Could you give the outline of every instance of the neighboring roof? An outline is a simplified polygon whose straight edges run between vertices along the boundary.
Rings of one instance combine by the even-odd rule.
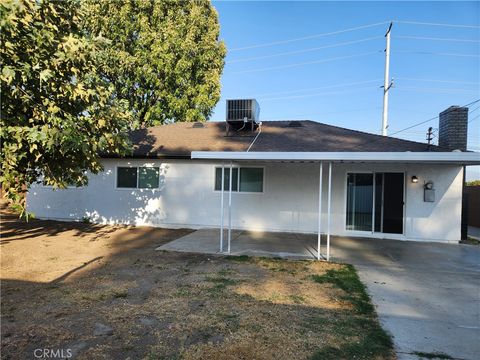
[[[306,120],[302,121],[263,121],[260,135],[256,132],[238,133],[234,135],[226,136],[226,122],[188,123],[182,122],[137,130],[130,133],[130,138],[133,144],[133,157],[149,157],[190,158],[192,151],[247,151],[255,138],[254,142],[249,151],[254,152],[404,152],[408,151],[415,152],[450,151],[433,145],[367,133],[311,121]]]

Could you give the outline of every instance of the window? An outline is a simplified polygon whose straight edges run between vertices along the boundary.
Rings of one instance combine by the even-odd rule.
[[[221,190],[222,168],[216,168],[215,179],[215,188],[216,192]],[[232,171],[233,176],[232,177],[232,191],[238,191],[238,168],[233,168]],[[227,191],[229,190],[230,179],[230,168],[225,168],[224,183],[224,190]]]
[[[133,189],[138,188],[144,189],[145,188],[159,188],[159,167],[117,167],[117,188],[131,188]]]
[[[117,187],[122,188],[136,188],[137,186],[137,168],[135,167],[119,167],[117,170]]]
[[[240,192],[263,192],[263,168],[240,168]]]
[[[239,168],[232,168],[232,191],[249,192],[263,192],[263,168],[243,167]],[[220,192],[221,188],[222,168],[215,168],[215,190]],[[226,167],[224,177],[224,190],[227,191],[229,190],[230,173],[230,168]]]
[[[139,170],[139,174],[138,187],[141,188],[158,188],[159,186],[159,168],[157,167],[140,167]]]

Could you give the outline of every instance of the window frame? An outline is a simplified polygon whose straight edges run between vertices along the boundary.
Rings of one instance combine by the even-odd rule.
[[[232,189],[232,194],[264,194],[266,186],[265,179],[266,166],[248,165],[243,166],[235,165],[231,169],[237,168],[238,170],[237,189],[239,190],[233,191]],[[261,168],[262,170],[262,192],[240,191],[240,181],[241,175],[240,177],[241,168]],[[213,180],[213,192],[216,193],[221,193],[222,191],[221,189],[216,191],[215,186],[216,169],[222,169],[222,166],[215,166],[214,168],[213,175],[214,173]],[[230,165],[225,165],[225,170],[229,172],[230,166]],[[225,194],[229,192],[229,190],[224,190]]]
[[[160,187],[160,166],[155,166],[157,165],[152,166],[132,165],[116,165],[115,168],[115,173],[114,188],[115,190],[128,191],[154,191],[159,189]],[[159,174],[157,187],[147,188],[140,188],[139,186],[140,168],[157,168]],[[118,168],[136,168],[137,170],[136,183],[136,187],[132,188],[124,187],[119,187],[118,184]]]
[[[408,172],[404,170],[405,171],[400,171],[388,168],[382,168],[378,170],[366,170],[364,169],[358,170],[346,168],[344,175],[344,190],[343,213],[343,228],[346,233],[353,235],[357,234],[361,236],[366,236],[366,234],[378,235],[379,234],[384,236],[385,234],[404,239],[407,238],[406,233],[407,217],[406,219],[407,211],[407,188],[408,190],[407,178]],[[375,182],[375,174],[380,173],[389,173],[387,172],[400,173],[404,173],[403,196],[403,226],[401,234],[394,234],[384,233],[380,231],[375,231],[375,226],[374,222],[372,227],[373,231],[371,230],[357,230],[347,229],[347,203],[348,181],[348,173],[365,174],[372,174]],[[372,216],[373,223],[375,220],[376,219]],[[375,205],[372,210],[375,211]],[[375,197],[375,189],[373,193]]]

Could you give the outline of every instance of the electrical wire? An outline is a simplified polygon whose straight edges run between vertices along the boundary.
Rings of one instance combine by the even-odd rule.
[[[373,89],[371,88],[379,89],[379,87],[377,86],[368,86],[370,87],[365,87],[349,90],[340,91],[326,92],[310,94],[297,95],[289,96],[278,97],[266,98],[259,98],[263,101],[283,100],[304,98],[321,96],[339,94],[349,93],[361,91],[367,89]]]
[[[446,80],[432,79],[418,78],[400,77],[396,77],[395,80],[403,80],[416,81],[429,82],[448,83],[457,84],[476,85],[480,85],[480,82],[466,82],[462,81]]]
[[[469,120],[468,123],[470,123],[474,121],[475,120],[479,119],[480,117],[480,115],[477,115],[477,116]]]
[[[391,37],[395,38],[404,39],[425,40],[440,41],[461,42],[480,43],[480,40],[467,39],[449,38],[426,37],[424,37],[406,35],[397,35]]]
[[[397,134],[415,127],[421,125],[439,118],[439,115],[436,116],[429,119],[418,123],[410,126],[401,130],[395,132],[389,135],[390,136],[396,135]],[[467,107],[476,103],[480,102],[480,98],[476,100],[471,102],[467,104],[462,106],[463,107]],[[448,112],[453,111],[453,108],[452,110],[446,112],[448,115]]]
[[[439,118],[439,115],[436,116],[412,125],[388,135],[388,137],[392,137],[394,135],[401,133],[405,131],[424,124]],[[476,103],[480,102],[480,98],[462,106],[463,107],[467,107]],[[377,141],[379,141],[387,137],[382,137],[377,138],[379,139],[373,141],[369,141],[368,143],[373,143]],[[361,144],[359,144],[355,147],[364,146],[367,142]],[[450,112],[448,111],[444,113],[448,114]],[[449,111],[453,111],[455,109],[453,109]]]
[[[437,52],[417,51],[396,51],[392,53],[396,53],[413,54],[427,55],[446,56],[465,57],[479,58],[480,56],[479,54],[471,54],[451,53],[441,53]]]
[[[246,73],[260,72],[272,70],[277,70],[295,67],[305,65],[316,64],[330,62],[338,60],[348,59],[376,54],[384,51],[382,50],[380,51],[376,51],[357,54],[351,55],[332,58],[315,61],[304,62],[285,65],[279,66],[270,67],[254,69],[232,72],[237,74]]]
[[[307,88],[300,89],[287,91],[282,91],[266,93],[258,94],[255,96],[260,97],[274,95],[288,94],[292,94],[302,92],[308,91],[334,88],[343,87],[350,87],[356,85],[371,83],[376,82],[383,81],[383,79],[371,79],[373,80],[368,80],[356,82],[346,83],[339,84],[319,87]]]
[[[322,37],[334,35],[364,29],[389,23],[389,20],[384,22],[374,23],[355,27],[336,31],[316,34],[311,35],[302,37],[285,40],[283,40],[267,43],[253,45],[236,48],[230,49],[229,52],[247,50],[257,48],[268,47],[283,44],[306,40]]]
[[[356,40],[344,42],[336,43],[319,47],[316,47],[299,50],[280,53],[274,54],[255,57],[235,59],[225,62],[228,64],[235,63],[252,61],[265,59],[283,56],[299,54],[304,53],[317,51],[323,49],[331,48],[350,45],[373,40],[383,38],[383,36],[377,36]]]
[[[423,87],[425,88],[419,87],[402,87],[401,86],[394,88],[397,90],[402,90],[400,91],[406,90],[410,91],[423,92],[443,93],[462,94],[478,94],[478,91],[469,89],[444,88],[433,88]]]
[[[395,23],[404,24],[420,25],[433,26],[453,27],[462,28],[466,28],[479,29],[480,27],[480,26],[476,25],[455,24],[435,23],[425,22],[409,21],[397,20],[392,21]]]

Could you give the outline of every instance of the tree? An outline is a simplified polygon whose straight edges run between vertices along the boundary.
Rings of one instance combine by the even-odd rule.
[[[99,78],[91,75],[89,71],[95,67],[98,42],[86,38],[79,26],[80,9],[77,1],[22,0],[18,1],[6,0],[0,6],[0,16],[2,51],[1,60],[1,121],[0,138],[2,147],[0,158],[2,169],[0,181],[7,196],[14,202],[22,204],[23,195],[33,183],[41,181],[45,184],[63,188],[69,184],[82,185],[87,182],[86,171],[96,173],[103,169],[97,155],[101,152],[122,154],[129,146],[123,131],[128,120],[122,109],[112,102],[111,94]]]
[[[219,26],[216,11],[208,1],[104,0],[88,0],[83,2],[87,14],[84,25],[87,32],[108,39],[110,45],[105,47],[101,54],[98,68],[100,76],[115,86],[113,97],[127,100],[133,115],[134,121],[132,128],[146,127],[172,121],[202,121],[207,120],[220,97],[220,77],[224,66],[225,48],[223,42],[219,42]]]
[[[466,181],[466,186],[480,186],[480,179],[478,180],[474,180],[467,182]]]

